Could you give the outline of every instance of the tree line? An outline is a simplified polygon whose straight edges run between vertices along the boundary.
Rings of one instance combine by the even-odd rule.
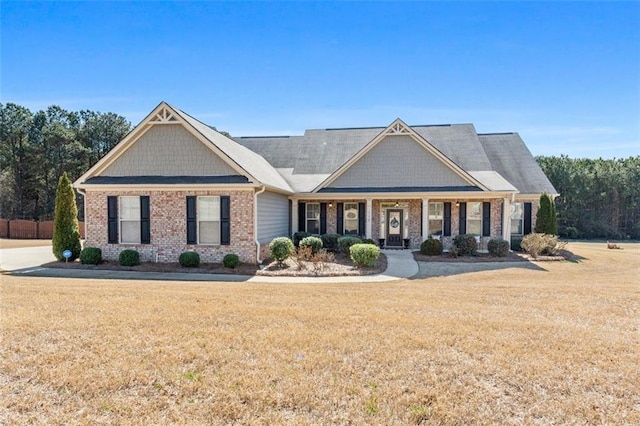
[[[65,171],[72,182],[92,166],[125,136],[132,128],[131,123],[123,117],[112,112],[104,113],[86,110],[76,111],[68,111],[58,106],[52,106],[34,113],[27,108],[13,103],[0,104],[0,217],[7,219],[52,220],[54,212],[56,188],[60,177]],[[84,213],[83,197],[77,199],[81,217]]]
[[[557,210],[558,232],[561,237],[574,238],[640,239],[640,155],[623,159],[573,159],[563,155],[559,157],[555,156],[542,156],[535,158],[560,195],[555,200]]]

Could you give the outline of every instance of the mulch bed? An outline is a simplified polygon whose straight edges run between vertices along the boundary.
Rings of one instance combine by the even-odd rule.
[[[334,263],[315,264],[308,262],[303,263],[304,269],[298,269],[298,265],[291,258],[285,261],[283,267],[279,266],[277,262],[267,259],[263,262],[262,269],[257,265],[240,263],[235,269],[225,268],[221,263],[203,263],[198,267],[183,267],[178,263],[165,263],[143,262],[139,265],[131,267],[125,267],[114,261],[105,261],[98,265],[92,265],[82,264],[78,261],[65,263],[55,261],[42,265],[48,268],[60,268],[94,270],[110,270],[165,273],[198,273],[221,274],[276,276],[318,276],[322,277],[333,276],[348,276],[371,275],[382,273],[387,267],[386,255],[381,254],[374,268],[357,268],[346,254],[336,254]]]
[[[524,255],[519,253],[511,252],[505,257],[494,257],[487,253],[479,253],[475,256],[464,256],[452,257],[447,253],[437,256],[427,256],[420,253],[420,251],[413,251],[414,260],[422,262],[438,262],[461,263],[472,263],[495,262],[503,262],[526,261],[530,260]]]

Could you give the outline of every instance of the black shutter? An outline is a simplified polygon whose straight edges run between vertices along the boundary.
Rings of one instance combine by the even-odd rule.
[[[445,202],[444,205],[444,217],[443,232],[444,236],[451,236],[451,202]]]
[[[483,202],[482,223],[482,236],[490,236],[491,225],[490,220],[491,222],[491,203],[489,202]]]
[[[360,235],[364,236],[366,235],[365,230],[366,232],[366,204],[364,203],[358,203],[358,230]]]
[[[108,243],[117,244],[118,242],[118,196],[107,196],[108,212]]]
[[[424,204],[422,201],[420,204],[420,235],[423,236],[424,222]]]
[[[221,245],[230,245],[231,238],[230,217],[230,196],[220,196],[220,233]]]
[[[298,202],[298,232],[305,232],[306,230],[306,204],[302,202]]]
[[[196,213],[197,209],[196,205],[197,201],[197,196],[187,196],[186,199],[187,233],[187,244],[197,244],[197,220]]]
[[[327,222],[327,207],[326,203],[321,203],[320,206],[320,233],[321,235],[326,234]]]
[[[466,233],[466,202],[462,202],[464,203],[459,203],[459,235],[467,234]]]
[[[141,235],[141,244],[150,244],[150,201],[149,196],[140,196],[140,213]]]
[[[343,220],[344,210],[344,204],[342,203],[337,203],[337,227],[336,232],[341,235],[344,234],[344,224]]]
[[[530,203],[524,203],[524,216],[523,231],[524,235],[530,234],[532,231],[532,203],[528,202]]]

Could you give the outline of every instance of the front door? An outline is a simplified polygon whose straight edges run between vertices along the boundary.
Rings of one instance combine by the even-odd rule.
[[[389,247],[403,247],[403,243],[402,239],[403,235],[403,210],[387,210],[387,218],[386,229],[387,227],[386,246]]]

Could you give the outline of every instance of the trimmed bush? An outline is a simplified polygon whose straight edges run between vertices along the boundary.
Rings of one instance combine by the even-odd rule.
[[[294,244],[290,238],[286,237],[279,237],[272,240],[269,246],[270,250],[270,254],[272,258],[281,264],[285,260],[295,252]]]
[[[299,244],[299,247],[310,247],[312,250],[312,254],[315,254],[319,252],[323,247],[323,243],[321,239],[321,238],[314,236],[309,236],[302,239]]]
[[[509,244],[507,241],[500,239],[491,239],[488,243],[487,247],[489,252],[491,256],[496,257],[507,257],[509,250]]]
[[[338,247],[338,239],[342,236],[338,234],[325,234],[320,236],[321,239],[323,244],[323,248],[328,251],[331,252],[336,252]]]
[[[524,250],[526,252],[535,258],[541,255],[555,255],[567,244],[559,242],[557,236],[553,235],[538,233],[533,233],[525,236],[521,242],[521,246]]]
[[[338,239],[338,252],[343,253],[350,253],[350,247],[355,244],[359,244],[363,242],[360,238],[353,236],[343,236]]]
[[[71,182],[68,178],[65,171],[59,180],[56,192],[54,218],[54,226],[52,242],[52,250],[54,255],[58,261],[66,261],[62,253],[66,250],[71,250],[71,256],[67,261],[73,261],[79,257],[82,248],[77,217],[78,213],[74,192]]]
[[[558,233],[557,216],[555,204],[553,197],[546,193],[544,193],[540,196],[538,213],[536,215],[536,224],[534,229],[535,233],[557,235]]]
[[[179,262],[181,266],[186,267],[198,267],[200,264],[200,258],[199,254],[193,251],[188,251],[180,254],[179,258]]]
[[[373,239],[365,238],[363,240],[362,238],[362,243],[365,244],[372,244],[377,246],[377,244]]]
[[[359,267],[374,267],[376,262],[380,254],[380,248],[373,244],[359,243],[351,245],[349,251],[351,260]]]
[[[306,232],[295,232],[293,236],[293,243],[296,248],[299,247],[300,242],[305,238],[313,235],[313,234]]]
[[[440,240],[430,237],[422,243],[420,250],[421,254],[429,256],[437,256],[442,254],[443,250],[443,245]]]
[[[523,250],[521,246],[522,238],[523,237],[512,237],[511,240],[511,250],[515,251],[516,252],[522,252]]]
[[[230,268],[232,269],[236,267],[240,262],[238,254],[230,253],[224,256],[223,260],[223,264],[226,268]]]
[[[122,266],[135,266],[140,264],[139,252],[135,250],[131,249],[126,249],[119,253],[119,264]]]
[[[449,257],[455,258],[459,256],[459,250],[455,247],[451,247],[448,252]]]
[[[80,253],[79,259],[82,264],[91,264],[96,265],[102,263],[102,254],[100,248],[92,247],[85,247]]]
[[[462,234],[464,235],[459,235],[454,238],[454,244],[458,250],[458,254],[461,256],[475,256],[477,252],[477,242],[475,236],[472,234]]]

